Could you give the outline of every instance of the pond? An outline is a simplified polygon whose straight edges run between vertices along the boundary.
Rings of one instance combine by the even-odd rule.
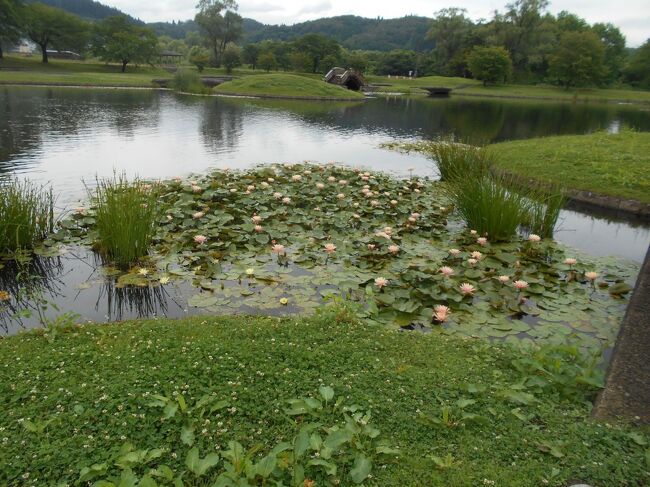
[[[52,185],[59,196],[57,203],[60,209],[71,209],[87,198],[84,184],[92,186],[95,177],[111,176],[116,171],[153,179],[204,173],[217,168],[249,168],[261,163],[313,161],[323,163],[331,161],[405,177],[411,174],[436,177],[431,162],[420,155],[407,155],[381,149],[379,144],[397,140],[430,139],[449,134],[483,143],[548,135],[585,133],[603,129],[616,130],[626,126],[645,131],[650,130],[650,111],[627,105],[597,105],[453,98],[445,99],[385,97],[359,102],[331,103],[196,97],[158,91],[4,87],[0,91],[0,177],[14,174]],[[71,310],[90,320],[100,321],[161,314],[177,316],[200,311],[186,305],[193,288],[187,283],[155,288],[114,288],[106,283],[91,254],[76,247],[66,254],[41,264],[34,272],[48,282],[47,292],[62,311]],[[650,229],[644,225],[570,211],[562,212],[556,239],[594,256],[616,255],[640,263],[650,241]],[[35,321],[34,317],[23,320],[26,327]],[[15,271],[4,269],[5,277]]]

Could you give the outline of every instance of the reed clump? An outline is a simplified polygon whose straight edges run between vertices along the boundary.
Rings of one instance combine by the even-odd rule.
[[[130,182],[124,174],[109,179],[97,179],[96,188],[88,190],[95,209],[97,239],[95,243],[95,248],[103,258],[120,267],[126,268],[136,263],[148,254],[151,245],[156,233],[161,212],[158,200],[158,191],[156,186],[137,179]]]
[[[10,179],[4,183],[0,182],[0,253],[10,253],[19,250],[29,250],[44,239],[53,231],[55,222],[54,211],[54,198],[52,190],[26,180],[21,180]]]

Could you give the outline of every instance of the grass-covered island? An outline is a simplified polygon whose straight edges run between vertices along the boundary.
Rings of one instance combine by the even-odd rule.
[[[169,485],[180,476],[184,485],[275,485],[275,479],[289,486],[348,485],[415,486],[565,486],[572,480],[599,486],[647,486],[647,436],[637,429],[588,421],[592,391],[575,349],[547,349],[532,354],[475,340],[395,331],[362,323],[346,308],[326,308],[313,318],[199,318],[66,327],[11,337],[0,342],[0,394],[2,398],[0,480],[5,485]]]
[[[263,74],[265,75],[248,76],[227,82],[215,87],[214,92],[225,94],[265,97],[308,99],[353,100],[364,98],[361,92],[354,92],[338,86],[325,83],[321,80],[290,74]]]
[[[600,132],[586,135],[557,136],[499,143],[491,146],[495,155],[494,160],[497,166],[510,173],[544,182],[557,184],[573,189],[593,192],[598,194],[650,203],[650,133],[623,130],[619,133]]]

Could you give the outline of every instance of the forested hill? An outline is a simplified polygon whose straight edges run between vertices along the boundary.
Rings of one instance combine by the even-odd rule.
[[[101,20],[107,17],[118,15],[125,15],[135,23],[143,24],[143,22],[130,16],[116,8],[108,6],[93,0],[26,0],[25,3],[41,3],[62,9],[88,20]]]
[[[428,50],[434,47],[434,42],[424,40],[432,19],[418,16],[408,16],[396,19],[367,18],[349,15],[345,15],[304,22],[292,25],[266,25],[248,17],[243,20],[244,34],[243,43],[256,42],[267,39],[276,40],[288,40],[310,33],[319,33],[335,39],[348,49],[355,49],[388,51],[394,49]],[[136,23],[143,23],[118,9],[93,0],[27,0],[27,3],[41,2],[67,11],[89,20],[100,20],[113,15],[126,15]],[[148,24],[157,34],[179,39],[185,38],[186,33],[199,30],[193,20],[175,22],[159,22]]]
[[[426,17],[408,16],[396,19],[372,19],[349,15],[341,16],[319,19],[291,25],[265,25],[250,19],[245,19],[244,26],[245,37],[247,42],[256,42],[267,39],[280,40],[287,40],[310,33],[319,33],[335,39],[348,49],[357,49],[387,51],[394,49],[403,49],[422,50],[434,48],[434,42],[425,40],[432,19]]]

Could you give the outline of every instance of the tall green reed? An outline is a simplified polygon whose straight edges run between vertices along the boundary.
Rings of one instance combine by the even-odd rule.
[[[148,184],[139,180],[129,181],[124,174],[108,179],[97,179],[97,186],[93,189],[87,189],[95,207],[95,213],[97,237],[95,248],[104,259],[124,269],[136,263],[148,254],[150,247],[155,235],[161,214],[156,186]]]
[[[54,197],[52,191],[27,180],[20,181],[12,179],[4,183],[0,182],[0,253],[12,252],[22,249],[31,249],[39,242],[45,239],[54,229]]]
[[[527,195],[529,199],[528,212],[526,216],[526,220],[522,223],[523,230],[536,234],[544,238],[552,238],[556,227],[560,212],[566,203],[566,198],[565,191],[560,188],[554,187],[539,187],[529,189]]]
[[[484,174],[479,176],[454,179],[447,184],[446,191],[454,203],[455,208],[469,227],[475,230],[481,235],[488,235],[491,241],[505,241],[511,239],[527,217],[529,204],[526,198],[517,192],[509,190],[507,182],[500,177],[496,177],[489,174]]]
[[[492,157],[491,153],[479,147],[473,146],[451,141],[442,141],[438,142],[429,143],[426,150],[430,155],[434,161],[439,171],[441,181],[452,181],[459,178],[480,177],[488,172],[492,164]]]

